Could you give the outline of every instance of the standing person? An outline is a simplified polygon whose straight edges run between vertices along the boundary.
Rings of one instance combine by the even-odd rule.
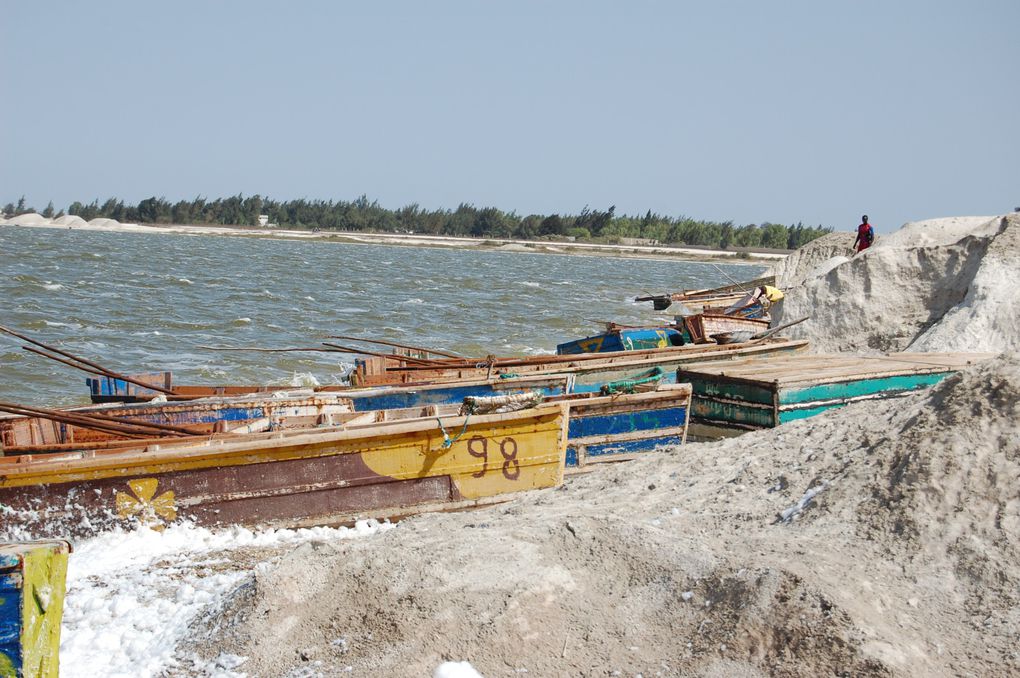
[[[874,232],[873,227],[869,224],[867,215],[862,215],[862,222],[857,229],[857,236],[853,245],[856,249],[856,253],[859,253],[871,246],[874,240]]]

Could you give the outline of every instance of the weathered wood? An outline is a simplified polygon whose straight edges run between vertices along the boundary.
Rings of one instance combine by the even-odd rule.
[[[413,346],[379,339],[369,339],[343,335],[330,335],[328,338],[358,341],[377,344],[425,353],[437,355],[453,359],[463,359],[463,356],[452,353],[439,350]]]
[[[96,363],[79,357],[72,354],[39,341],[0,325],[0,331],[40,347],[100,372],[105,375],[121,379],[130,383],[135,383],[132,378],[115,372]],[[28,347],[22,347],[35,353],[54,359],[55,358],[44,353]],[[153,386],[148,387],[168,393],[173,392]],[[84,371],[91,372],[83,367]]]
[[[183,517],[202,525],[242,524],[253,525],[338,524],[360,516],[382,517],[415,512],[425,507],[472,503],[514,492],[556,485],[562,480],[567,418],[565,404],[554,403],[519,412],[444,419],[449,442],[435,418],[355,425],[341,429],[257,434],[227,441],[221,438],[192,444],[148,445],[144,448],[0,458],[0,502],[6,506],[5,520],[16,520],[37,531],[79,534],[138,522],[158,526]]]
[[[629,368],[642,364],[652,367],[657,364],[665,364],[675,360],[677,364],[717,360],[801,350],[807,347],[808,342],[804,340],[771,339],[726,345],[707,344],[607,353],[587,353],[500,360],[497,373],[532,374],[580,373],[604,370],[612,366],[625,365]],[[352,377],[362,384],[389,384],[423,380],[436,382],[484,377],[489,369],[489,364],[459,366],[427,367],[403,365],[383,368],[369,360],[358,361],[358,368]]]
[[[62,541],[0,543],[0,676],[15,678],[58,678],[60,633],[65,592],[67,564],[70,545]]]
[[[973,353],[929,353],[925,354],[890,354],[879,356],[837,355],[794,355],[779,357],[767,362],[744,360],[722,363],[697,363],[684,366],[678,370],[677,379],[690,382],[694,388],[693,419],[700,424],[746,429],[777,426],[782,423],[812,416],[827,410],[861,400],[896,397],[933,384],[960,368],[991,358],[993,354]]]

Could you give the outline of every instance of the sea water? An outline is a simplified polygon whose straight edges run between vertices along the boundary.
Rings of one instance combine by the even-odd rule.
[[[338,383],[354,358],[347,354],[312,352],[227,352],[202,347],[316,347],[325,341],[383,351],[389,349],[326,336],[341,334],[426,346],[471,356],[554,353],[556,344],[601,332],[600,321],[636,324],[671,317],[633,299],[639,295],[722,285],[759,276],[765,267],[754,265],[717,265],[677,260],[546,254],[515,251],[424,248],[228,236],[101,232],[67,229],[0,227],[0,324],[121,373],[172,370],[176,383],[289,383],[298,375],[311,374],[322,383]],[[70,405],[86,403],[85,373],[20,349],[23,342],[0,334],[0,401],[42,405]]]

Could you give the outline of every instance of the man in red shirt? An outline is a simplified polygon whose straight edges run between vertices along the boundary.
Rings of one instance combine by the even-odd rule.
[[[857,236],[853,245],[856,249],[856,253],[859,253],[870,247],[874,240],[874,232],[872,227],[868,222],[868,215],[862,215],[862,222],[857,229]]]

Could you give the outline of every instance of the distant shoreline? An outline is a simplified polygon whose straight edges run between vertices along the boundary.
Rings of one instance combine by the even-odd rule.
[[[745,257],[739,253],[728,251],[654,245],[617,245],[593,243],[560,242],[442,236],[415,234],[318,231],[201,225],[176,225],[116,224],[64,226],[57,224],[19,224],[3,223],[2,226],[137,233],[165,233],[301,240],[324,240],[329,242],[477,250],[527,252],[545,254],[603,256],[622,258],[664,259],[749,265],[768,265],[784,259],[788,254],[757,252],[748,252]]]

